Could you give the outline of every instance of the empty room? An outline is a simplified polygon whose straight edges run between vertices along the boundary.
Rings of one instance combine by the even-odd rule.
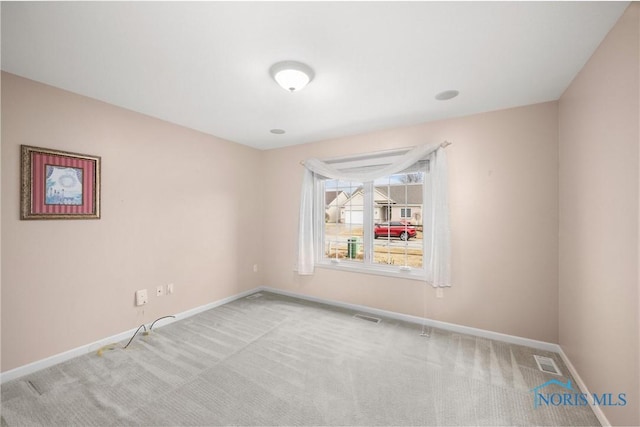
[[[180,426],[297,426],[640,425],[640,3],[636,2],[1,2],[1,145],[0,420],[2,426]]]

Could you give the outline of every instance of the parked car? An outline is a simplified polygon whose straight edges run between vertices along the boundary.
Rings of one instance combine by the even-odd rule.
[[[409,223],[403,222],[394,222],[390,222],[375,224],[374,231],[374,238],[384,237],[391,238],[389,237],[399,238],[405,241],[416,236],[417,233],[415,227]]]

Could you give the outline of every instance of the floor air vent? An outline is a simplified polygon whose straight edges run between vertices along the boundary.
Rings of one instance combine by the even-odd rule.
[[[352,317],[356,318],[370,322],[374,323],[378,323],[382,320],[381,319],[365,315],[359,314],[357,314]]]
[[[259,293],[255,293],[246,297],[246,299],[253,299],[262,297],[263,295],[262,293],[258,292]]]
[[[40,395],[42,395],[43,394],[37,386],[31,381],[27,381],[28,385],[36,392]]]
[[[558,367],[553,359],[549,357],[534,355],[538,368],[542,371],[548,373],[561,376],[562,375]]]

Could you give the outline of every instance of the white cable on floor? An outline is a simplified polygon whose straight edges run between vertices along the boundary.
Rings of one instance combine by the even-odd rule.
[[[422,331],[420,335],[420,336],[429,338],[431,334],[426,331],[427,307],[427,284],[425,283],[423,287],[423,320]]]

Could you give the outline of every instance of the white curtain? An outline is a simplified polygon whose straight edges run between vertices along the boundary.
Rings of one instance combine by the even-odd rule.
[[[451,287],[450,272],[450,234],[448,194],[448,172],[446,150],[440,149],[431,154],[430,159],[431,195],[431,253],[427,270],[427,282],[431,283],[434,287]]]
[[[299,217],[298,262],[297,272],[301,275],[312,275],[314,271],[315,250],[314,252],[314,214],[313,216],[315,188],[317,180],[313,173],[305,167],[303,179]]]
[[[301,275],[311,275],[314,271],[314,203],[322,203],[323,198],[318,197],[320,189],[319,178],[335,179],[362,182],[369,182],[382,177],[405,171],[420,161],[428,160],[430,164],[430,174],[432,182],[431,201],[432,250],[428,265],[428,282],[435,287],[443,287],[450,286],[450,233],[449,229],[447,164],[444,143],[419,146],[405,152],[381,156],[377,162],[366,161],[368,167],[353,167],[359,162],[329,162],[316,159],[309,159],[304,162],[305,169],[304,173],[300,209],[297,272]]]

